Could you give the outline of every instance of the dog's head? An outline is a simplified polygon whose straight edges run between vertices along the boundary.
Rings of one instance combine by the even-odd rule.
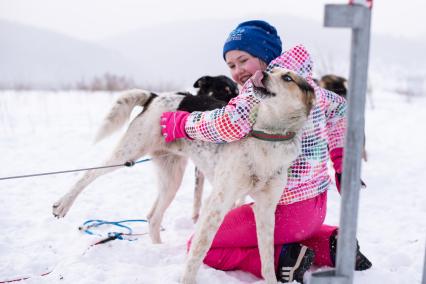
[[[187,112],[202,111],[206,111],[224,107],[230,100],[238,95],[238,89],[236,84],[229,78],[225,76],[204,76],[196,80],[193,86],[199,89],[195,96],[185,96],[178,106],[178,110],[189,111]]]
[[[193,87],[198,88],[197,96],[210,96],[216,99],[227,102],[238,95],[239,91],[236,83],[226,76],[221,75],[219,76],[204,76],[200,78],[194,83]]]
[[[306,114],[308,116],[315,102],[315,94],[311,85],[301,76],[290,70],[282,68],[275,68],[269,73],[265,72],[255,74],[254,79],[252,79],[258,83],[254,83],[255,87],[260,90],[265,98],[271,98],[279,105],[280,105],[289,111],[299,109],[304,109]],[[255,77],[260,76],[260,79]]]
[[[325,75],[320,79],[319,83],[319,86],[323,88],[331,91],[345,98],[346,98],[347,92],[347,80],[344,78],[339,76],[333,75]]]

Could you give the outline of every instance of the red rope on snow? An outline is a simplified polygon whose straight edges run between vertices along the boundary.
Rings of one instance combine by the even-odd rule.
[[[31,278],[32,277],[24,277],[20,278],[11,280],[0,281],[0,284],[7,283],[17,282],[27,280]],[[54,270],[47,272],[40,275],[41,276],[45,276],[51,273]]]

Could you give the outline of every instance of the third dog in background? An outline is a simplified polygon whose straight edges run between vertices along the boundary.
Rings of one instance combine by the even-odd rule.
[[[318,82],[319,86],[323,88],[331,91],[341,96],[346,99],[347,99],[347,89],[348,91],[347,79],[344,78],[336,75],[330,74],[321,77],[320,81]],[[364,142],[362,154],[362,158],[366,163],[367,159],[367,153],[365,147],[365,133],[364,136]]]
[[[226,105],[230,100],[238,95],[239,91],[236,83],[229,78],[220,74],[219,76],[204,76],[196,80],[193,86],[194,88],[198,88],[197,94],[194,96],[189,96],[183,103],[182,108],[186,109],[189,112],[198,111],[202,111],[211,110],[216,108],[220,108]]]
[[[320,79],[319,84],[319,86],[326,89],[331,91],[345,98],[346,100],[347,92],[347,80],[344,78],[336,75],[328,74],[329,75],[325,75]]]

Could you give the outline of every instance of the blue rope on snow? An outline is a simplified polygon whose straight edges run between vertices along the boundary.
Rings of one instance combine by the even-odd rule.
[[[83,231],[88,234],[92,235],[103,236],[95,233],[89,229],[98,227],[104,225],[111,225],[126,229],[127,233],[118,232],[114,232],[108,233],[108,237],[100,240],[93,244],[89,246],[89,247],[86,251],[90,248],[94,246],[108,242],[117,239],[124,240],[123,235],[127,236],[136,235],[144,235],[142,234],[133,234],[133,231],[130,226],[123,225],[122,223],[127,223],[142,222],[147,223],[148,221],[144,219],[130,219],[128,220],[116,221],[94,220],[90,220],[86,221],[83,225],[79,227],[79,230]],[[19,277],[19,278],[7,280],[0,280],[0,284],[7,283],[23,281],[32,278],[30,277]],[[49,271],[39,275],[40,276],[44,276],[48,275],[53,272],[53,269]],[[126,239],[130,241],[137,239]]]
[[[79,230],[85,232],[86,234],[99,236],[104,237],[102,234],[96,233],[92,231],[92,228],[96,228],[104,225],[108,225],[115,226],[120,228],[125,229],[125,232],[108,232],[107,236],[109,240],[117,239],[124,240],[124,236],[130,236],[135,235],[132,229],[129,225],[125,225],[122,223],[133,223],[140,222],[147,223],[148,221],[144,219],[131,219],[119,221],[108,221],[95,219],[93,220],[89,220],[83,223],[83,225],[79,227]],[[128,240],[135,240],[133,239],[127,239]]]

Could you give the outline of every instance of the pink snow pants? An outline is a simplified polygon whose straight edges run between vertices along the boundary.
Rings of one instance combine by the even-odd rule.
[[[327,191],[313,198],[288,205],[278,205],[275,214],[275,230],[274,234],[275,240],[275,266],[277,266],[279,255],[283,244],[298,242],[303,244],[315,250],[315,264],[321,266],[332,266],[329,250],[329,237],[336,228],[331,226],[323,225],[326,213]],[[211,247],[204,260],[205,264],[219,270],[242,270],[254,274],[261,279],[261,265],[259,251],[257,245],[256,225],[254,216],[250,203],[232,210],[226,215],[214,239]],[[188,250],[189,248],[192,237],[188,242]]]

